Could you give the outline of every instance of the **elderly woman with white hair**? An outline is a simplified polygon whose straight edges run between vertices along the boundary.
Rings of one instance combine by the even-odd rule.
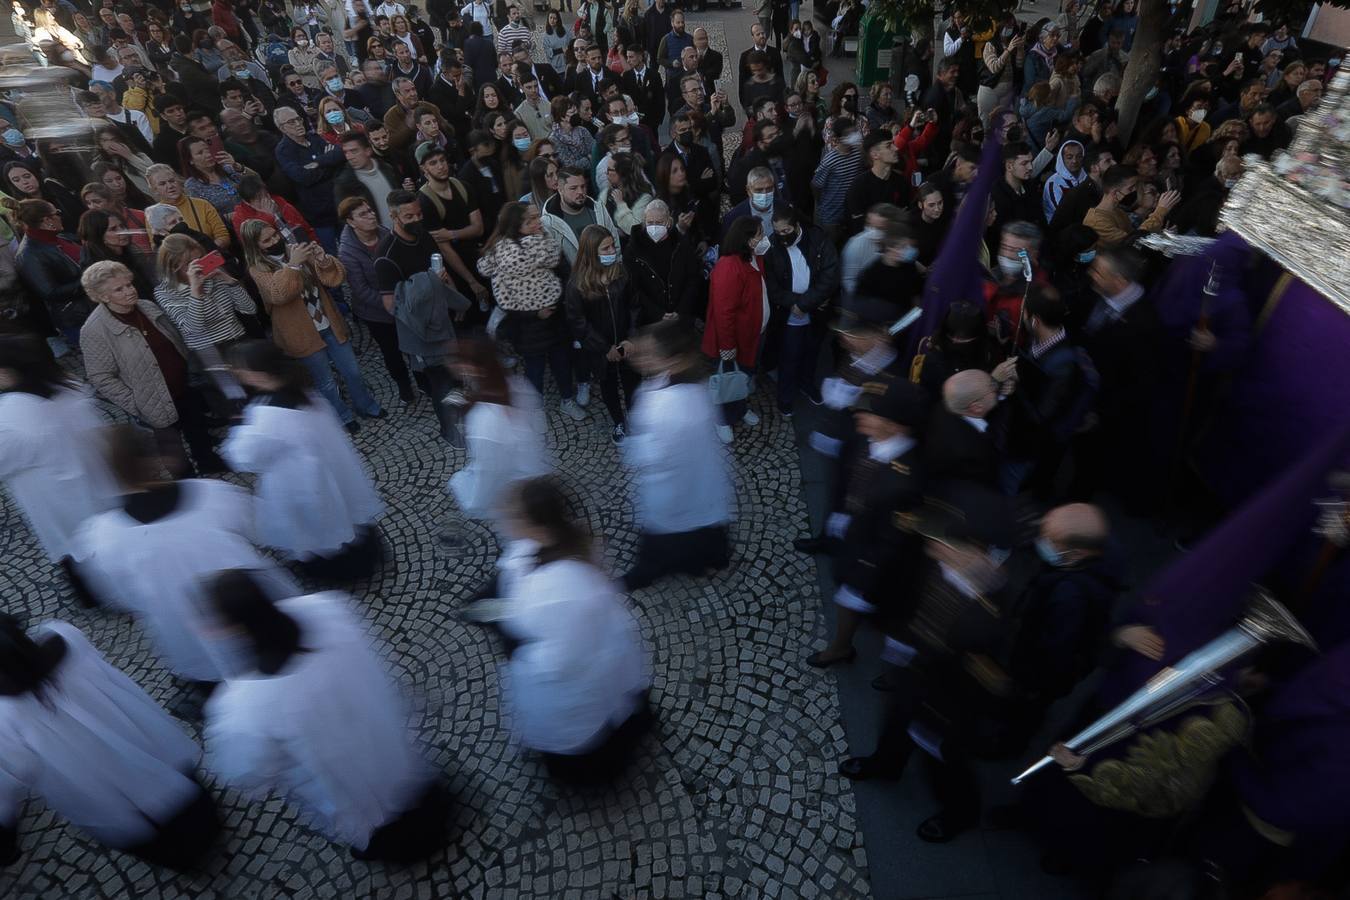
[[[624,262],[632,280],[638,302],[637,325],[646,325],[664,319],[682,317],[691,323],[700,307],[700,298],[706,306],[706,300],[696,239],[691,229],[680,230],[667,204],[660,200],[653,200],[645,206],[641,216],[641,227],[632,228],[624,253]]]
[[[80,343],[87,379],[99,395],[151,430],[168,458],[176,460],[179,473],[190,468],[181,448],[185,437],[201,475],[226,470],[207,429],[204,402],[188,380],[188,348],[170,318],[154,302],[137,297],[131,273],[121,262],[99,261],[88,267],[81,276],[82,287],[96,306],[80,331]]]

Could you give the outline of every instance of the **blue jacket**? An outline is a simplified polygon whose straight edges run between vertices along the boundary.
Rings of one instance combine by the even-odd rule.
[[[339,147],[328,143],[313,132],[308,132],[308,143],[302,146],[286,136],[278,142],[275,152],[276,161],[283,172],[298,188],[298,207],[313,227],[336,227],[338,221],[334,197],[333,182],[347,162]]]

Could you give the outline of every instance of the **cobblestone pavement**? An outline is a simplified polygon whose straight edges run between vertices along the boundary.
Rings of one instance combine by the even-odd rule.
[[[356,438],[390,510],[380,524],[394,557],[373,581],[355,586],[352,594],[421,714],[421,736],[452,789],[454,826],[448,846],[427,862],[403,869],[359,862],[298,821],[294,809],[277,799],[254,803],[209,782],[225,822],[225,834],[203,873],[187,878],[102,848],[31,799],[21,821],[22,859],[0,873],[0,895],[9,898],[107,897],[168,898],[372,897],[405,898],[868,897],[866,864],[851,791],[833,768],[845,748],[834,681],[802,665],[803,649],[818,636],[819,594],[811,561],[790,549],[806,522],[791,431],[763,392],[754,402],[764,422],[739,431],[735,449],[738,503],[733,566],[711,579],[671,579],[634,595],[644,636],[654,651],[656,726],[644,741],[638,761],[604,790],[577,793],[553,785],[539,761],[513,747],[498,701],[497,644],[480,629],[457,623],[447,613],[488,576],[497,548],[487,528],[460,520],[443,486],[464,459],[437,439],[427,399],[403,411],[368,337],[360,349],[366,378],[392,415],[367,425]],[[0,503],[0,607],[35,622],[59,616],[85,631],[99,649],[198,734],[195,706],[185,689],[158,664],[141,629],[126,616],[77,609],[7,496]],[[623,571],[637,546],[627,485],[598,396],[581,423],[550,413],[550,442],[576,506],[600,538],[610,570]],[[436,539],[446,524],[464,528],[468,546],[449,552]]]

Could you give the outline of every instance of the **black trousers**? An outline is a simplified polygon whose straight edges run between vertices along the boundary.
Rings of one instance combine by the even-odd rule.
[[[126,848],[126,852],[152,863],[181,871],[191,869],[216,839],[220,826],[213,800],[198,782],[198,792],[191,802],[171,818],[160,825],[154,838],[137,846]]]
[[[454,407],[441,402],[457,385],[457,381],[447,367],[439,365],[433,365],[416,372],[414,376],[419,385],[432,401],[434,411],[439,423],[441,438],[452,442],[459,433],[458,423],[459,415]]]
[[[156,440],[161,451],[170,458],[180,460],[180,471],[173,473],[180,476],[192,470],[183,454],[182,443],[185,439],[199,475],[222,471],[226,467],[215,449],[215,439],[209,432],[206,419],[207,405],[201,394],[192,389],[174,401],[179,420],[173,425],[154,429]]]
[[[362,319],[379,349],[386,368],[398,387],[401,399],[407,400],[412,398],[412,382],[404,356],[400,350],[398,344],[396,325],[391,322],[378,322]]]
[[[599,744],[584,753],[576,754],[543,753],[543,758],[550,775],[560,781],[575,785],[596,785],[609,781],[624,770],[634,755],[638,742],[654,721],[645,695],[637,710],[625,721],[602,738]]]
[[[668,574],[702,575],[709,568],[723,569],[730,561],[730,545],[728,528],[724,525],[715,525],[680,533],[656,534],[645,532],[641,535],[637,559],[633,567],[622,578],[628,590],[635,590],[646,586]]]
[[[940,760],[925,750],[927,778],[944,816],[951,822],[962,824],[978,822],[980,806],[979,784],[970,757],[961,740],[948,733],[934,732],[932,736],[941,755]],[[887,772],[897,776],[902,773],[916,745],[910,730],[916,726],[924,688],[921,676],[908,666],[896,669],[896,690],[889,693],[879,740],[873,757]]]
[[[638,374],[624,362],[610,362],[602,356],[596,356],[593,360],[595,370],[599,376],[601,397],[614,425],[626,424],[626,408],[631,405],[633,395],[640,381]],[[619,397],[622,391],[622,401]]]

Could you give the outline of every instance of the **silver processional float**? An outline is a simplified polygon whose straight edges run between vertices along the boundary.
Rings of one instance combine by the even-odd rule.
[[[1244,616],[1235,626],[1156,675],[1137,691],[1112,710],[1064,743],[1066,748],[1078,755],[1085,756],[1166,719],[1223,682],[1222,669],[1267,643],[1277,641],[1291,642],[1316,649],[1314,640],[1288,610],[1263,589],[1259,590]],[[1015,785],[1055,762],[1051,756],[1045,756],[1010,781]]]

